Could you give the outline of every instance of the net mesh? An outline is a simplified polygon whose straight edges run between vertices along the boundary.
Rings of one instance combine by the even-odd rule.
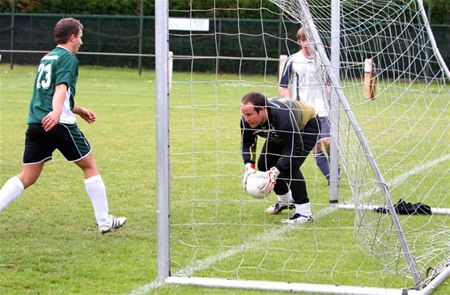
[[[304,282],[308,283],[394,287],[409,287],[426,282],[430,274],[429,269],[441,269],[449,265],[449,215],[398,215],[401,232],[389,214],[375,212],[373,208],[389,208],[383,188],[387,186],[393,204],[401,199],[413,203],[422,202],[434,208],[450,208],[448,162],[449,158],[449,93],[447,77],[416,1],[341,1],[340,54],[340,86],[332,85],[331,70],[326,58],[316,55],[316,64],[323,74],[324,90],[328,98],[341,91],[339,114],[339,156],[341,176],[339,191],[339,204],[351,204],[356,210],[340,210],[329,206],[326,181],[310,157],[301,169],[306,179],[315,222],[303,226],[287,227],[279,223],[280,219],[290,217],[288,211],[274,217],[263,212],[274,200],[273,195],[262,201],[250,198],[239,186],[243,165],[240,154],[240,98],[252,90],[271,96],[278,96],[278,58],[281,53],[289,55],[299,50],[294,36],[299,25],[304,25],[316,51],[321,47],[329,57],[331,38],[331,7],[328,1],[310,1],[306,4],[311,14],[306,14],[300,1],[274,1],[277,9],[262,2],[260,8],[252,11],[263,19],[266,14],[274,14],[279,20],[277,33],[267,33],[264,21],[254,21],[249,28],[239,19],[240,12],[248,9],[240,6],[238,1],[223,8],[217,1],[210,11],[170,11],[170,15],[196,17],[208,14],[211,19],[209,32],[170,32],[170,42],[186,44],[183,53],[174,51],[174,70],[180,64],[190,64],[191,72],[174,72],[171,93],[171,146],[172,178],[171,207],[172,275],[195,276]],[[365,59],[372,59],[374,70],[370,72],[375,94],[369,99],[364,97]],[[407,245],[418,268],[415,280],[402,241]],[[219,21],[214,14],[224,10],[237,18]],[[217,55],[202,55],[204,46],[215,46]],[[247,75],[256,64],[260,67],[260,75]],[[377,164],[383,184],[374,172],[373,162]],[[234,53],[223,54],[223,48],[234,48]],[[227,31],[221,30],[220,22],[228,22]],[[365,142],[362,146],[359,134],[363,134]],[[348,117],[354,116],[358,125]]]

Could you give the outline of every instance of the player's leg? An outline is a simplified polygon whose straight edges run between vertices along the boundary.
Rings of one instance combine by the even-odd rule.
[[[2,211],[13,201],[22,194],[24,190],[36,182],[43,168],[44,163],[36,163],[38,164],[24,165],[22,167],[22,171],[16,176],[9,178],[0,190],[0,211]]]
[[[311,208],[307,192],[305,180],[299,168],[292,170],[292,179],[290,182],[290,190],[292,191],[292,195],[294,199],[295,213],[288,219],[284,219],[280,221],[283,223],[302,223],[309,222],[313,221]]]
[[[84,182],[86,191],[92,203],[97,224],[101,224],[106,223],[109,217],[109,206],[107,201],[106,190],[104,183],[101,177],[98,172],[97,165],[92,153],[81,159],[74,162],[77,166],[79,166],[83,172],[84,176]]]
[[[27,129],[26,134],[24,151],[23,156],[23,163],[21,172],[16,176],[11,177],[3,186],[0,191],[0,211],[4,210],[8,205],[18,197],[19,197],[24,190],[36,182],[40,175],[46,161],[50,160],[54,147],[50,142],[49,144],[47,135],[40,124],[30,124]]]
[[[315,145],[320,131],[320,126],[318,120],[312,119],[306,125],[302,133],[302,149],[300,157],[293,158],[292,162],[291,171],[290,170],[291,176],[290,187],[294,201],[295,209],[295,213],[288,219],[281,220],[284,223],[301,223],[310,222],[313,220],[305,180],[301,171],[300,168]]]
[[[280,175],[277,180],[277,183],[275,184],[274,191],[276,195],[277,199],[275,203],[267,208],[264,212],[271,214],[278,214],[284,210],[289,209],[295,209],[294,201],[290,187],[287,184],[285,180],[283,180],[284,176],[280,172]]]
[[[319,141],[316,145],[313,152],[314,158],[316,164],[319,168],[321,172],[325,177],[329,182],[329,173],[330,175],[329,167],[329,161],[328,156],[327,158],[328,153],[324,152],[322,148],[323,141],[319,139]]]
[[[277,198],[276,202],[265,210],[266,213],[273,214],[277,214],[281,212],[286,209],[292,209],[294,208],[292,196],[291,192],[285,181],[283,181],[283,176],[281,172],[274,188],[275,193]],[[259,171],[266,171],[275,166],[280,156],[282,149],[283,148],[270,142],[266,140],[261,150],[257,165]]]
[[[329,159],[327,155],[329,155],[330,133],[330,125],[328,117],[319,117],[321,129],[319,137],[319,141],[317,143],[314,148],[314,157],[316,164],[319,168],[329,183],[330,170],[329,165]],[[325,150],[321,147],[324,146]]]
[[[106,233],[114,229],[121,227],[126,221],[126,217],[115,217],[109,214],[109,207],[107,198],[105,185],[98,170],[96,161],[92,153],[91,147],[88,141],[76,125],[59,124],[54,128],[55,136],[58,141],[57,147],[68,161],[74,162],[83,172],[86,191],[90,199],[93,206],[95,218],[99,229],[102,233]]]

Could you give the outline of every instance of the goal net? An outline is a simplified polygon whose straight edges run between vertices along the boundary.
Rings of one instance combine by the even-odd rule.
[[[216,1],[206,8],[192,0],[189,7],[169,7],[169,47],[173,54],[171,60],[169,112],[170,152],[170,237],[159,248],[169,265],[165,281],[171,283],[273,290],[293,290],[317,293],[374,294],[397,294],[403,288],[426,294],[448,277],[450,270],[450,208],[449,145],[450,131],[448,70],[437,48],[421,1],[352,0],[340,2],[338,9],[339,71],[330,60],[333,53],[333,8],[330,1],[281,0],[259,1],[259,7],[248,7],[248,1]],[[263,211],[275,201],[274,194],[260,201],[247,195],[241,187],[243,164],[240,152],[240,100],[246,93],[256,91],[271,97],[278,97],[279,56],[296,53],[300,48],[295,36],[299,26],[303,26],[315,52],[315,64],[321,74],[324,96],[330,106],[332,132],[336,153],[331,154],[339,160],[330,187],[310,155],[301,169],[305,177],[315,222],[287,227],[279,222],[294,212],[283,211],[280,215],[269,215]],[[415,209],[422,203],[431,209],[431,215],[415,210],[403,212],[402,204],[409,204]],[[330,204],[331,199],[338,199],[338,204]]]

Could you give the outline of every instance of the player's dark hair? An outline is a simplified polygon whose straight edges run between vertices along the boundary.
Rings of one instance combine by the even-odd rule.
[[[267,106],[267,99],[263,94],[255,92],[253,92],[246,94],[241,100],[241,104],[245,104],[252,103],[254,106],[254,110],[258,113],[264,108]]]
[[[54,31],[54,37],[56,44],[64,44],[68,42],[69,38],[72,34],[76,36],[77,37],[80,32],[83,28],[83,26],[80,21],[73,18],[63,18],[58,21],[55,26]]]

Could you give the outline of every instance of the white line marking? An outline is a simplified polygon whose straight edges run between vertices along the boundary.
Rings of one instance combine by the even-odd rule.
[[[423,165],[416,167],[413,169],[393,179],[389,184],[391,186],[395,186],[401,183],[407,179],[407,178],[424,170],[435,166],[441,163],[450,159],[450,154],[447,154],[429,162],[423,164]]]
[[[176,273],[172,275],[175,276],[188,277],[197,271],[207,268],[229,257],[231,257],[247,249],[260,246],[262,242],[269,242],[275,239],[279,239],[279,236],[290,229],[290,226],[285,226],[263,233],[247,243],[219,254],[211,256],[201,260],[197,261]],[[450,154],[448,154],[417,167],[391,180],[387,185],[394,186],[400,184],[408,178],[426,169],[430,168],[450,159]],[[163,285],[155,280],[152,282],[144,285],[130,292],[129,295],[143,295]],[[319,219],[331,213],[335,212],[339,208],[330,206],[325,208],[314,214],[314,219]]]

